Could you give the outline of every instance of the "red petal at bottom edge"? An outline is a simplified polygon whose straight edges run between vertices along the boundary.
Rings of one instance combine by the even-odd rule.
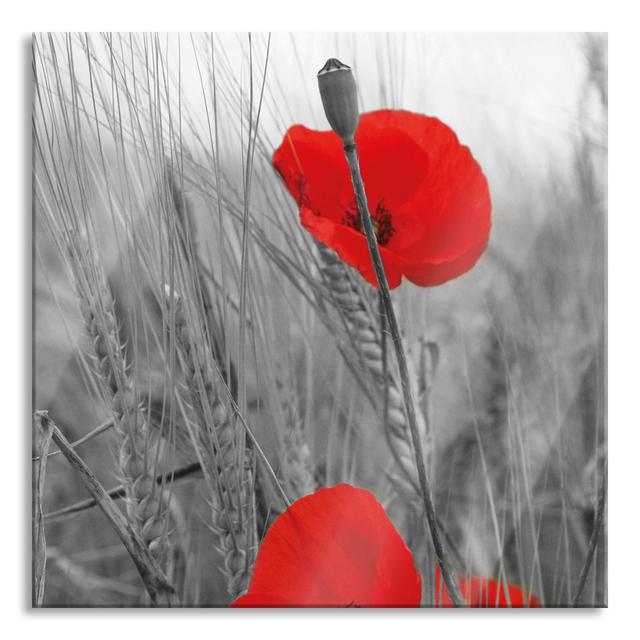
[[[231,604],[231,608],[282,608],[294,606],[282,599],[269,595],[249,592],[238,598]]]
[[[259,549],[247,595],[240,597],[234,606],[251,607],[309,606],[314,607],[352,606],[395,607],[419,606],[421,597],[421,581],[414,565],[412,555],[380,504],[371,492],[341,483],[334,487],[321,489],[294,502],[270,527]]]
[[[473,608],[540,608],[541,604],[536,597],[517,586],[507,584],[491,579],[476,577],[462,578],[458,580],[460,591],[466,606]],[[442,579],[440,568],[436,566],[436,588],[435,607],[453,607],[453,603]]]
[[[486,241],[469,249],[462,254],[452,259],[440,262],[405,262],[402,267],[403,275],[409,280],[418,286],[427,287],[436,286],[454,279],[465,273],[471,269],[482,255],[486,247]]]

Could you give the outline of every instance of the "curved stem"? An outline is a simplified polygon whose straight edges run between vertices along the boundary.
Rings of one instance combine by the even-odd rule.
[[[444,581],[452,601],[456,607],[462,606],[462,599],[449,568],[445,550],[440,537],[433,501],[426,473],[423,450],[418,428],[410,384],[408,368],[396,315],[392,304],[389,287],[369,210],[359,164],[355,142],[351,139],[345,142],[344,151],[350,171],[360,215],[379,287],[380,294],[397,359],[406,412],[413,445],[420,487],[428,528]]]
[[[593,530],[589,541],[587,554],[584,565],[579,578],[578,586],[571,605],[573,607],[577,607],[581,606],[580,602],[584,590],[595,553],[599,540],[604,520],[604,516],[606,495],[606,486],[607,466],[605,463],[598,492],[597,511]]]

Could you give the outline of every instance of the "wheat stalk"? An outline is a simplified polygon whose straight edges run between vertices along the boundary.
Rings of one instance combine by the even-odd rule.
[[[148,547],[139,534],[116,506],[92,471],[73,449],[60,430],[48,416],[48,411],[34,411],[34,422],[39,430],[44,434],[50,433],[52,439],[72,467],[78,474],[83,483],[112,525],[123,543],[136,567],[145,586],[153,605],[162,606],[173,606],[177,603],[173,586],[168,582],[166,577],[156,561]]]
[[[322,272],[330,295],[343,317],[359,358],[372,379],[378,392],[379,406],[386,405],[384,429],[389,446],[401,472],[390,474],[393,484],[404,496],[416,501],[419,496],[417,474],[399,380],[386,366],[386,355],[382,346],[380,325],[370,306],[366,302],[361,291],[351,277],[348,268],[333,251],[324,245],[318,243]],[[426,424],[420,419],[419,424],[423,440],[426,440]]]
[[[119,438],[118,465],[125,486],[127,516],[131,525],[147,545],[155,559],[165,558],[168,543],[165,522],[165,512],[161,492],[155,481],[154,448],[151,447],[149,421],[147,413],[140,402],[134,381],[130,374],[119,332],[114,300],[110,288],[100,264],[88,247],[75,235],[69,244],[70,262],[80,309],[84,322],[86,332],[91,341],[95,358],[97,362],[95,370],[112,411],[115,429]]]
[[[254,475],[252,450],[245,446],[244,436],[236,427],[235,417],[221,388],[222,382],[216,365],[211,358],[211,350],[203,348],[203,340],[196,341],[187,319],[183,301],[180,296],[167,290],[168,305],[173,299],[173,307],[176,344],[182,360],[189,398],[197,423],[191,435],[206,481],[212,492],[212,516],[211,527],[217,538],[217,547],[223,557],[224,563],[223,569],[229,593],[234,599],[247,588],[255,554],[256,532],[253,481]],[[241,446],[245,448],[240,459]]]
[[[285,430],[283,445],[283,474],[288,495],[293,499],[297,499],[313,492],[318,487],[314,474],[310,450],[304,434],[301,422],[296,389],[289,380],[287,385],[283,382],[279,383]]]

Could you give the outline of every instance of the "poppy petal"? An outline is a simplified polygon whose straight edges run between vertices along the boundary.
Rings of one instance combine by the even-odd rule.
[[[355,138],[358,149],[360,166],[366,193],[370,205],[373,209],[379,201],[383,201],[389,209],[394,210],[414,196],[422,184],[429,161],[427,153],[406,127],[406,119],[416,115],[401,111],[382,110],[362,115]]]
[[[306,205],[317,211],[321,211],[322,215],[337,222],[341,221],[352,195],[348,190],[351,185],[349,171],[344,158],[341,141],[333,131],[313,131],[301,125],[295,125],[287,131],[282,143],[273,155],[273,164],[282,177],[289,192],[300,206]]]
[[[406,278],[415,284],[424,287],[438,285],[455,278],[461,273],[463,273],[471,269],[483,253],[486,247],[486,243],[484,242],[474,247],[471,247],[467,252],[451,260],[444,260],[440,262],[435,261],[431,262],[416,262],[404,261],[402,268],[402,272]]]
[[[479,608],[522,608],[526,607],[535,608],[540,607],[540,603],[533,595],[527,594],[519,587],[512,585],[506,585],[495,580],[476,577],[460,579],[460,588],[464,598],[468,602],[470,607]]]
[[[252,592],[248,592],[238,598],[232,603],[231,607],[236,608],[284,608],[292,606],[290,603],[271,594],[264,594]]]
[[[334,249],[343,261],[359,271],[370,284],[377,286],[377,282],[366,239],[363,234],[350,227],[336,223],[324,217],[317,215],[307,207],[302,207],[300,211],[301,223],[317,240]],[[390,288],[395,288],[401,283],[402,273],[402,261],[393,253],[380,246],[380,251],[387,278]]]
[[[286,603],[293,606],[419,606],[421,593],[420,578],[415,569],[411,553],[374,496],[367,491],[343,484],[332,488],[322,489],[297,501],[275,521],[262,542],[255,564],[248,594],[235,603],[240,606],[282,606]]]
[[[477,577],[459,578],[459,586],[462,597],[467,606],[473,608],[538,608],[542,606],[535,596],[527,593],[518,586],[508,584],[505,591],[505,583],[490,579]],[[453,603],[442,580],[439,566],[436,566],[435,603],[436,607],[453,607]]]
[[[468,148],[460,143],[454,131],[436,118],[401,110],[381,110],[362,114],[355,138],[358,146],[361,170],[371,212],[383,211],[386,232],[380,247],[390,287],[399,286],[403,275],[419,286],[434,286],[455,278],[472,268],[487,246],[491,224],[491,202],[487,180]],[[360,271],[367,281],[377,286],[363,234],[352,220],[353,190],[339,137],[332,131],[314,131],[297,125],[290,128],[274,156],[274,166],[282,176],[289,191],[299,204],[302,224],[320,241],[336,250],[343,260]]]

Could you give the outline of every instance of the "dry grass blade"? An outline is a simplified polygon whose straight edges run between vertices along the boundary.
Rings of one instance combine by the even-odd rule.
[[[597,547],[600,539],[604,521],[606,497],[607,467],[605,463],[598,492],[598,497],[597,508],[594,526],[589,542],[587,556],[582,570],[580,576],[577,589],[572,602],[572,607],[577,607],[581,606],[581,600]]]
[[[92,440],[97,436],[112,428],[114,425],[113,419],[108,419],[81,438],[71,443],[71,447],[74,449]],[[58,450],[52,451],[45,454],[37,455],[32,458],[32,462],[36,462],[40,461],[43,455],[49,458],[60,455],[61,451]]]
[[[32,606],[41,607],[44,599],[44,592],[47,554],[44,525],[43,509],[42,505],[45,487],[46,469],[49,449],[53,433],[52,424],[49,420],[43,420],[42,414],[36,414],[34,422],[35,428],[33,439],[39,462],[33,469],[32,488],[33,492],[32,513],[32,578],[33,582],[32,597]]]
[[[223,374],[234,398],[237,394],[237,373],[228,353],[228,347],[223,326],[218,317],[206,278],[207,268],[197,241],[197,230],[194,220],[194,212],[190,201],[184,193],[178,179],[168,165],[166,171],[167,181],[176,218],[177,230],[181,241],[180,245],[182,256],[192,275],[196,299],[204,321],[204,326],[208,340],[211,344],[212,356],[219,363],[224,363]]]
[[[155,481],[158,486],[164,486],[170,483],[174,484],[186,478],[192,477],[202,470],[201,466],[199,462],[195,462],[175,470],[156,476]],[[86,499],[52,512],[44,513],[44,521],[51,521],[77,514],[97,506],[96,499]],[[114,500],[118,500],[126,497],[126,487],[122,484],[107,490],[107,495]]]
[[[95,476],[84,462],[73,449],[54,422],[49,417],[47,411],[36,411],[34,415],[35,422],[45,433],[49,431],[53,440],[72,467],[80,476],[85,486],[109,520],[120,538],[132,559],[140,575],[153,604],[157,606],[171,606],[174,602],[174,590],[150,553],[146,545],[138,533],[133,529],[119,510]]]

